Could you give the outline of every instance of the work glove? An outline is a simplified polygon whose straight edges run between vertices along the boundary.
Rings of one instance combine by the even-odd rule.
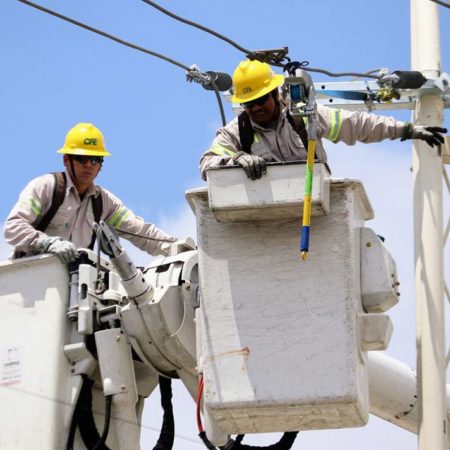
[[[401,141],[409,139],[418,139],[426,141],[432,148],[434,145],[438,146],[444,143],[444,138],[443,134],[448,132],[446,128],[431,126],[418,125],[414,125],[410,123],[406,123],[404,130],[402,134]]]
[[[266,174],[266,163],[264,159],[256,155],[249,154],[243,151],[239,151],[234,154],[233,158],[233,162],[237,164],[243,168],[248,178],[250,178],[253,180],[261,178],[262,174]]]
[[[183,240],[178,240],[170,244],[169,251],[169,256],[177,255],[177,254],[188,251],[194,250],[196,249],[196,245],[193,239],[189,237]]]
[[[56,255],[63,263],[67,264],[74,261],[78,256],[78,252],[74,244],[68,240],[64,240],[59,237],[48,237],[43,240],[42,245],[45,252],[51,253]]]

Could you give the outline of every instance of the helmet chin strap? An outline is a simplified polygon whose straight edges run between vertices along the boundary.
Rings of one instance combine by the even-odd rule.
[[[74,168],[74,165],[72,155],[68,155],[68,157],[70,165],[71,170],[71,174],[70,174],[74,181],[76,181],[77,180]]]

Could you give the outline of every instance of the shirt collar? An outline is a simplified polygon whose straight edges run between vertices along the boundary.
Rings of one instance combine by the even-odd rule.
[[[94,195],[92,196],[96,197],[99,195],[100,191],[101,190],[99,186],[95,184],[92,184],[88,189],[85,195],[88,196]],[[65,171],[67,183],[67,190],[71,190],[76,191],[76,189],[70,176],[67,170]]]

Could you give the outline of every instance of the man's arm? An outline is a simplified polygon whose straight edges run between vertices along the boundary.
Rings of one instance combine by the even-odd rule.
[[[241,150],[237,120],[237,117],[224,127],[219,128],[216,133],[216,136],[210,147],[202,156],[200,162],[200,169],[203,180],[206,180],[206,172],[209,168],[234,165],[233,156]]]
[[[137,216],[121,202],[122,201],[108,191],[102,188],[102,193],[104,202],[105,222],[117,230],[120,236],[128,240],[140,249],[152,255],[169,255],[170,244],[176,242],[177,239],[167,234],[151,223],[145,222],[141,217]]]
[[[406,124],[391,117],[387,117],[358,111],[350,111],[342,109],[334,109],[318,105],[318,117],[319,121],[318,132],[319,136],[336,143],[337,142],[343,142],[349,145],[353,145],[357,142],[369,143],[378,142],[387,139],[397,139],[401,138]]]
[[[333,109],[318,105],[318,110],[319,126],[318,133],[320,137],[323,137],[333,142],[344,142],[349,145],[353,145],[357,142],[369,143],[378,142],[387,139],[393,140],[398,139],[404,140],[409,139],[418,139],[426,141],[430,146],[442,144],[444,141],[442,134],[447,132],[446,128],[416,125],[406,122],[399,121],[392,117],[389,117],[357,111],[351,111],[340,109]]]
[[[53,175],[48,174],[31,181],[20,194],[17,202],[12,209],[7,218],[4,227],[4,236],[7,243],[11,245],[15,246],[16,250],[22,252],[29,254],[41,253],[45,250],[42,246],[42,241],[48,236],[44,233],[35,229],[33,224],[37,222],[45,213],[49,208],[52,196],[54,181]]]

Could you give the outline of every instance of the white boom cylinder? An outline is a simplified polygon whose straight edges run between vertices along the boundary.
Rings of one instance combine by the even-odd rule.
[[[419,450],[442,450],[447,448],[447,431],[445,379],[445,331],[444,308],[442,192],[442,158],[437,148],[432,148],[424,142],[416,140],[413,144],[414,211],[415,267],[417,345],[418,395],[418,419]],[[411,21],[412,69],[421,71],[426,77],[439,77],[440,64],[439,21],[437,5],[427,0],[411,0]],[[439,126],[442,122],[443,101],[437,95],[418,98],[414,118],[416,123]]]
[[[370,412],[375,415],[398,426],[414,433],[418,432],[419,411],[417,405],[417,375],[415,371],[405,364],[394,359],[380,352],[368,352],[369,382],[369,392]],[[447,416],[450,409],[450,386],[447,386],[444,398]],[[450,439],[445,443],[445,448],[450,448]]]

